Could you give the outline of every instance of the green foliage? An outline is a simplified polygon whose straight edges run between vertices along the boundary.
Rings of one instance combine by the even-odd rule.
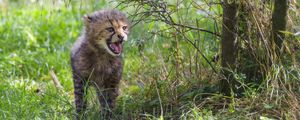
[[[274,65],[266,75],[261,78],[262,84],[247,83],[248,76],[247,71],[232,71],[234,77],[241,83],[239,87],[245,88],[245,98],[236,98],[232,96],[224,96],[218,93],[218,84],[221,74],[216,72],[212,69],[220,70],[219,61],[212,62],[212,58],[219,53],[219,37],[210,33],[202,31],[196,28],[202,28],[220,34],[221,18],[222,10],[217,0],[206,0],[200,1],[184,0],[179,3],[175,0],[165,1],[174,23],[185,25],[193,28],[178,26],[157,19],[163,17],[156,13],[149,13],[145,18],[134,13],[160,9],[152,6],[159,1],[139,6],[139,1],[131,1],[125,0],[117,7],[127,14],[134,24],[137,19],[144,18],[131,29],[130,39],[125,45],[123,78],[121,84],[121,94],[118,99],[117,106],[114,116],[117,119],[190,119],[204,120],[227,119],[268,119],[277,118],[271,113],[280,111],[286,119],[292,118],[299,105],[295,105],[294,110],[284,106],[290,106],[297,102],[300,91],[299,86],[300,77],[299,62],[299,53],[285,55],[286,60],[283,65]],[[123,1],[109,2],[95,0],[81,1],[75,1],[67,0],[63,2],[59,1],[28,0],[0,1],[0,104],[0,119],[74,119],[75,112],[73,89],[69,57],[71,46],[81,33],[82,28],[82,15],[96,10],[106,8],[113,8]],[[94,90],[90,89],[88,93],[89,100],[87,112],[90,119],[99,119],[99,105]],[[64,89],[59,91],[54,85],[49,70],[55,72]],[[291,40],[286,43],[287,51],[299,45],[299,37],[291,36]],[[248,66],[244,66],[243,69],[257,67],[257,65],[248,60],[241,58]]]

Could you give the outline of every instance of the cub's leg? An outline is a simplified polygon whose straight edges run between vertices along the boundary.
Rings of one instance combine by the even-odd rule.
[[[119,94],[118,92],[118,88],[117,85],[110,85],[112,86],[107,86],[101,91],[97,90],[98,98],[101,105],[101,110],[102,114],[101,116],[107,119],[107,118],[111,118],[113,117],[112,115],[115,105],[116,99]]]
[[[85,79],[83,79],[77,75],[73,75],[74,85],[75,104],[76,108],[76,113],[77,113],[76,117],[77,119],[84,118],[84,112],[86,108],[87,104],[86,95],[88,86],[84,80]]]

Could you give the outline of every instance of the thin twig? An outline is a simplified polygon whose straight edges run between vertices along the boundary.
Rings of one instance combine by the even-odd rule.
[[[52,78],[52,80],[54,83],[55,87],[59,90],[63,90],[63,88],[59,81],[57,76],[56,75],[53,70],[50,70],[50,74]]]

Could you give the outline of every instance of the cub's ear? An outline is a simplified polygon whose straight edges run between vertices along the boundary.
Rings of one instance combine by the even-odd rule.
[[[94,18],[93,17],[89,15],[85,15],[83,18],[84,20],[84,24],[87,25],[88,25],[94,21]]]

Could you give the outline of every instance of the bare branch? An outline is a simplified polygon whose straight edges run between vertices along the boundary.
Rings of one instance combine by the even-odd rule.
[[[52,80],[55,86],[58,90],[63,90],[63,88],[59,81],[57,76],[56,75],[53,70],[50,70],[50,74],[52,78]]]

